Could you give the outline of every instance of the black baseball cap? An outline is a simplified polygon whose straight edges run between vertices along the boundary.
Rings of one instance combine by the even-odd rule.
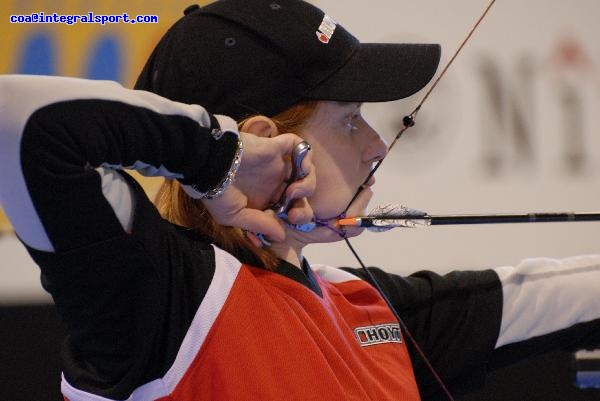
[[[324,100],[358,102],[382,102],[408,97],[422,88],[431,80],[438,66],[441,50],[438,44],[374,43],[361,43],[333,19],[315,6],[301,0],[219,0],[204,7],[190,6],[184,12],[185,16],[176,22],[161,39],[148,60],[136,83],[136,88],[151,91],[176,101],[202,105],[212,113],[229,115],[237,120],[255,114],[274,116],[300,101],[307,100]]]

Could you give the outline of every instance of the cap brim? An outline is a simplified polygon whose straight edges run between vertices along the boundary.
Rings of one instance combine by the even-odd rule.
[[[380,44],[362,43],[342,68],[337,71],[329,78],[321,83],[315,88],[309,91],[308,97],[315,99],[356,102],[379,102],[396,100],[410,96],[420,90],[433,78],[439,63],[441,52],[440,46],[436,44]]]

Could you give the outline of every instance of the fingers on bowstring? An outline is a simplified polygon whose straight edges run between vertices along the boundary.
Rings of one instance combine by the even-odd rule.
[[[303,197],[294,201],[290,209],[287,214],[288,221],[292,224],[305,224],[313,221],[314,215],[313,211],[307,199]]]
[[[276,242],[282,242],[285,238],[285,230],[282,221],[277,218],[272,210],[267,210],[263,211],[255,209],[246,208],[240,211],[232,225],[239,227],[252,233],[260,233],[269,239]]]

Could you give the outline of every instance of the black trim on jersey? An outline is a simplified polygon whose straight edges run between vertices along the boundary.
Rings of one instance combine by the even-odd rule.
[[[305,276],[309,283],[311,289],[318,295],[322,298],[323,294],[321,289],[315,276],[315,274],[311,268],[310,265],[306,259],[302,259],[302,271],[305,275]]]
[[[318,284],[310,267],[306,271],[304,264],[302,270],[295,266],[284,260],[280,260],[274,272],[292,280],[304,286],[315,293],[317,295],[322,298],[323,296],[322,291]],[[253,266],[263,268],[262,266],[249,264]],[[247,263],[241,259],[242,262]]]

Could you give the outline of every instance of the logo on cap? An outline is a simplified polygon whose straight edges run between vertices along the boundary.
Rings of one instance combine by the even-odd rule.
[[[325,14],[321,23],[316,33],[318,40],[325,44],[328,44],[336,28],[336,22],[332,18]]]

